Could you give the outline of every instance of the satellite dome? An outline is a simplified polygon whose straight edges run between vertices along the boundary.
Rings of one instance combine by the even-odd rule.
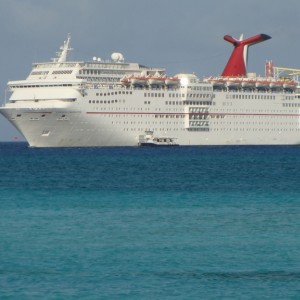
[[[123,62],[124,60],[124,58],[122,54],[120,53],[114,52],[116,53],[112,53],[111,57],[114,62]]]

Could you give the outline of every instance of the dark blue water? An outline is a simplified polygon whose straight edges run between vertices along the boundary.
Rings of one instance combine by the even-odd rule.
[[[0,151],[0,299],[300,299],[300,147],[198,147],[142,148],[44,149],[29,149],[25,143],[1,143]]]

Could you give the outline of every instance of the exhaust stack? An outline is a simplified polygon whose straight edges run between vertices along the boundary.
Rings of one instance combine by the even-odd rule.
[[[241,36],[240,40],[238,40],[229,35],[224,35],[224,40],[225,40],[233,44],[234,49],[222,74],[222,76],[243,77],[247,76],[247,67],[248,51],[248,47],[255,44],[262,42],[271,38],[271,37],[265,34],[259,34],[252,37],[243,40],[243,37]]]

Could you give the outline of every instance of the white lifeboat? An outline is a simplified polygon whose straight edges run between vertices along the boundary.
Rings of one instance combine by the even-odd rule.
[[[284,81],[283,86],[284,89],[289,90],[294,90],[296,88],[297,84],[295,81]]]
[[[261,89],[265,89],[269,88],[269,82],[267,80],[263,80],[259,79],[261,80],[257,80],[255,84],[256,88]]]
[[[128,79],[129,81],[132,85],[146,85],[147,81],[147,78],[143,76],[133,76]]]
[[[255,86],[255,81],[251,79],[243,79],[241,83],[242,87],[245,88],[254,88]]]
[[[227,87],[229,88],[236,89],[240,87],[241,85],[241,80],[239,79],[233,78],[229,78],[226,82]]]
[[[165,84],[168,86],[175,86],[179,84],[180,83],[180,79],[176,77],[166,77],[165,80]]]
[[[213,87],[218,88],[222,88],[224,87],[226,82],[223,78],[215,77],[216,78],[212,77],[207,80],[213,84]]]
[[[279,89],[280,89],[284,86],[283,85],[282,81],[271,81],[269,85],[270,85],[270,88],[274,90]]]
[[[154,76],[149,76],[147,79],[149,85],[163,85],[165,82],[165,78],[167,77],[158,75],[155,74]]]

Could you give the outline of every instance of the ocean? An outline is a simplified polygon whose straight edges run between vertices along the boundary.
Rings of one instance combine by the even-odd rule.
[[[80,148],[46,149],[28,148],[26,143],[0,143],[0,299],[300,299],[300,146],[257,146],[141,148]]]

